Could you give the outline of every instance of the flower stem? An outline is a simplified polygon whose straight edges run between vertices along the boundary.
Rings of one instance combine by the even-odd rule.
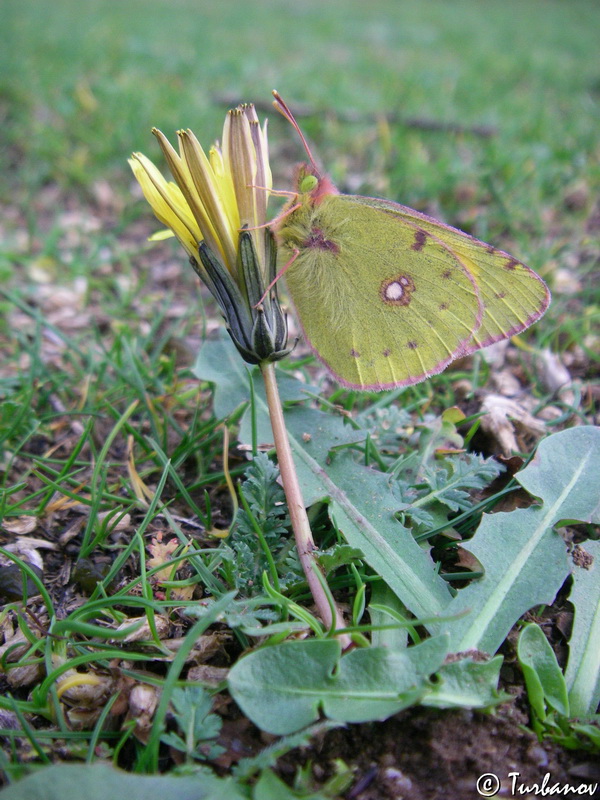
[[[329,600],[317,573],[320,568],[315,557],[316,548],[302,496],[285,423],[275,375],[275,367],[273,362],[262,362],[261,369],[265,386],[274,440],[282,482],[288,506],[291,523],[301,564],[318,611],[326,627],[344,628],[345,624],[341,612],[334,604],[334,619]],[[338,636],[344,650],[351,644],[351,639],[346,633]]]

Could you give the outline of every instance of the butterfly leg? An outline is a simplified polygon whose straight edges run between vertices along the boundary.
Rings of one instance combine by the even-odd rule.
[[[297,203],[288,208],[283,210],[281,213],[271,220],[261,225],[253,226],[245,226],[242,230],[246,230],[250,231],[263,229],[266,228],[271,228],[278,225],[280,221],[284,219],[297,210],[302,207],[302,203]],[[295,192],[293,196],[297,196]]]
[[[295,248],[291,257],[277,274],[268,286],[263,294],[257,303],[252,308],[257,308],[263,301],[268,294],[271,289],[277,282],[287,271],[292,264],[293,264],[300,254],[300,250],[297,248]]]

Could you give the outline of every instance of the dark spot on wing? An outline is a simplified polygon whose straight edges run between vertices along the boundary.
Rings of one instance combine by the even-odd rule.
[[[496,298],[501,299],[505,298],[506,296],[506,292],[504,291],[502,291],[495,294]]]
[[[438,306],[439,310],[447,310],[449,307],[449,303],[447,302],[443,302]]]
[[[416,341],[412,340],[407,342],[407,347],[412,350],[414,350],[418,348],[418,344]]]
[[[446,270],[442,273],[441,277],[446,280],[451,278],[452,274],[452,271],[450,270]]]
[[[320,228],[314,227],[307,238],[304,242],[304,247],[309,248],[319,249],[331,252],[335,254],[339,254],[339,246],[334,242],[326,238],[324,233]]]
[[[350,352],[350,355],[355,358],[359,358],[360,357],[360,353],[353,348],[352,348]]]
[[[515,259],[512,259],[505,263],[504,268],[509,271],[512,271],[516,269],[516,267],[520,265],[520,262]]]
[[[388,348],[386,348],[382,353],[383,356],[385,357],[389,357],[391,354],[391,350]]]
[[[420,251],[424,246],[426,242],[428,233],[422,229],[418,229],[415,234],[415,239],[412,245],[411,249],[415,251]]]

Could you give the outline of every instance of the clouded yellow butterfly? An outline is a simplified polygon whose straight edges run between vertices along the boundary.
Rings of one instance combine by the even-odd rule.
[[[291,112],[276,91],[274,106],[290,121],[302,139],[310,161],[299,168],[297,193],[279,217],[276,230],[287,286],[307,340],[315,353],[343,386],[378,391],[416,383],[444,370],[453,360],[524,330],[545,313],[551,295],[538,274],[506,253],[416,211],[387,200],[340,194],[326,175],[322,175]]]

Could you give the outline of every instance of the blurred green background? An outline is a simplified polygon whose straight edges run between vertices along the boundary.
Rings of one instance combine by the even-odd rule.
[[[214,131],[222,112],[211,103],[214,95],[227,93],[245,100],[267,100],[273,87],[286,97],[311,104],[318,109],[352,109],[375,112],[389,111],[447,121],[498,125],[498,145],[515,137],[530,154],[541,159],[582,156],[598,142],[598,93],[600,89],[600,5],[594,0],[410,0],[264,0],[257,2],[190,0],[2,0],[2,128],[15,152],[36,161],[27,165],[28,172],[42,178],[64,178],[64,171],[77,181],[119,164],[130,149],[148,146],[148,129],[154,124],[168,131],[185,125]]]
[[[114,191],[130,192],[131,181],[125,159],[132,150],[141,150],[160,163],[158,148],[149,131],[154,124],[171,135],[177,128],[191,126],[206,145],[219,136],[225,107],[219,100],[269,102],[271,89],[277,88],[290,104],[303,103],[315,112],[302,121],[319,157],[343,190],[383,195],[441,216],[485,239],[507,234],[517,240],[517,252],[542,271],[558,250],[583,236],[599,185],[600,5],[596,0],[298,0],[264,0],[257,2],[190,0],[3,0],[0,9],[0,71],[1,201],[31,208],[40,187],[52,183],[85,196],[98,179],[108,180]],[[273,111],[270,115],[273,166],[280,188],[290,188],[291,166],[303,156],[293,133]],[[490,126],[493,135],[486,137],[470,130],[472,126]],[[384,113],[400,120],[386,126]],[[357,115],[358,121],[345,121],[343,114]]]

